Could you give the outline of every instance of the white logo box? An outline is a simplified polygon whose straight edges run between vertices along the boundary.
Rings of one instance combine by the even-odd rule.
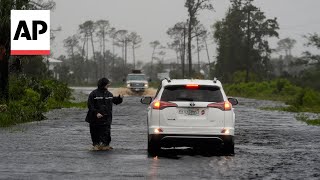
[[[50,10],[11,10],[11,55],[50,55]],[[47,27],[47,31],[43,34],[39,34],[39,31],[43,28],[42,25],[37,25],[37,40],[34,40],[33,33],[34,29],[33,28],[33,23],[36,21],[42,21],[46,23]],[[25,32],[23,27],[19,33],[18,25],[21,21],[25,21],[31,38],[32,39],[28,41],[26,37],[21,37]],[[13,40],[17,33],[19,37],[18,40]]]

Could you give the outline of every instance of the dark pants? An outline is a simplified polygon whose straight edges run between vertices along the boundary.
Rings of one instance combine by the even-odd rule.
[[[109,144],[111,140],[111,133],[110,128],[111,130],[111,125],[106,125],[90,124],[90,131],[91,137],[93,144],[93,146],[101,144],[105,145],[109,145]]]

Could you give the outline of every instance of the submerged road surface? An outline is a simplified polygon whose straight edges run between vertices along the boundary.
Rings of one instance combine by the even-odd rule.
[[[256,108],[260,106],[271,105],[275,102],[239,99],[240,105],[236,106],[236,137],[235,156],[219,156],[203,154],[195,152],[191,149],[177,150],[166,150],[164,154],[159,157],[148,157],[147,153],[146,116],[146,106],[139,103],[140,97],[125,97],[123,105],[114,106],[114,116],[112,130],[112,145],[114,150],[106,152],[98,152],[90,151],[91,143],[88,125],[84,120],[87,110],[79,109],[62,109],[52,111],[46,114],[47,120],[40,122],[29,123],[5,129],[0,129],[0,179],[320,179],[320,127],[309,126],[304,123],[296,121],[292,113],[283,112],[265,111]]]

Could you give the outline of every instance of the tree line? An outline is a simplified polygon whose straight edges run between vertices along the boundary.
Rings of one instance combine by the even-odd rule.
[[[88,20],[79,25],[78,32],[75,34],[68,37],[64,40],[64,47],[67,49],[68,57],[59,57],[66,62],[65,64],[64,72],[60,72],[63,76],[67,76],[67,73],[72,72],[71,76],[79,83],[87,81],[90,79],[96,79],[102,76],[112,76],[113,79],[118,80],[124,76],[130,69],[135,69],[139,64],[136,60],[136,50],[141,46],[142,40],[141,36],[137,33],[122,29],[117,30],[114,26],[113,28],[108,20],[100,20],[96,21]],[[133,63],[131,64],[128,63],[128,49],[131,48]],[[115,48],[119,48],[121,52],[121,56],[116,55]],[[107,47],[107,41],[111,42],[111,47]]]

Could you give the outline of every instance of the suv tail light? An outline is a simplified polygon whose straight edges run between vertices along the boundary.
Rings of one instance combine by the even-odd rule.
[[[177,104],[163,101],[162,101],[157,100],[152,103],[152,108],[155,109],[161,110],[166,108],[169,107],[177,107]]]
[[[207,107],[212,108],[217,108],[223,111],[230,111],[232,108],[232,104],[228,101],[224,101],[226,102],[213,103],[208,105]]]

